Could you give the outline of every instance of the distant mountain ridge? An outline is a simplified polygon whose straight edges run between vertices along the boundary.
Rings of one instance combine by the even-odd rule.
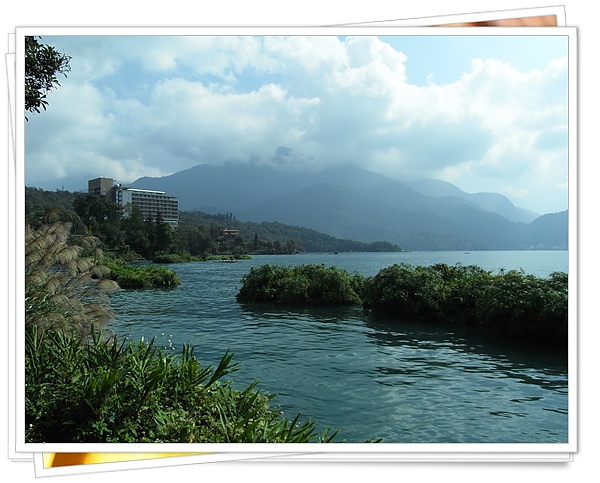
[[[161,190],[178,197],[181,210],[186,211],[200,210],[217,212],[226,211],[235,212],[266,201],[276,196],[284,195],[318,183],[331,182],[349,186],[375,186],[390,180],[386,177],[367,171],[355,166],[348,166],[343,169],[331,168],[316,173],[306,172],[294,172],[270,167],[247,164],[218,166],[202,164],[167,176],[161,177],[142,177],[130,184],[131,187]]]
[[[452,196],[459,197],[472,202],[473,204],[489,211],[497,213],[512,221],[518,221],[528,223],[540,216],[534,212],[517,207],[505,196],[495,193],[482,192],[476,193],[467,193],[449,182],[431,179],[424,179],[406,183],[407,185],[422,194],[434,197],[447,197]]]
[[[517,207],[505,196],[494,193],[466,193],[450,183],[434,180],[400,182],[353,165],[328,168],[318,172],[292,172],[270,167],[244,164],[220,166],[204,164],[168,176],[156,178],[144,177],[132,182],[131,187],[161,190],[178,197],[181,211],[232,212],[240,220],[254,222],[277,222],[310,228],[338,238],[369,242],[384,240],[410,250],[460,250],[527,249],[531,248],[566,249],[568,245],[568,212],[541,217]]]

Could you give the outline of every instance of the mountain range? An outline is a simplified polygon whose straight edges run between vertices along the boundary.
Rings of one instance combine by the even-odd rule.
[[[432,179],[403,182],[351,165],[328,168],[318,172],[302,172],[248,164],[217,166],[202,164],[167,176],[139,178],[128,186],[143,189],[160,190],[178,197],[181,211],[204,211],[210,213],[233,213],[238,220],[256,222],[269,221],[310,228],[338,238],[367,242],[388,241],[409,250],[500,250],[523,249],[566,249],[568,245],[568,211],[541,216],[516,206],[505,196],[495,193],[466,193],[450,183]]]

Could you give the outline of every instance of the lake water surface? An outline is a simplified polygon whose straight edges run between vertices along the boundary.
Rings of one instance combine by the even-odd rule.
[[[275,401],[290,419],[298,414],[317,421],[320,428],[342,429],[335,441],[362,442],[370,438],[381,438],[388,443],[568,443],[568,378],[566,357],[546,355],[538,351],[481,339],[456,329],[369,316],[359,308],[282,309],[263,305],[244,306],[235,301],[243,275],[252,267],[267,263],[285,265],[320,263],[374,276],[380,269],[396,263],[429,265],[435,263],[478,265],[488,270],[519,269],[542,277],[556,271],[568,272],[568,251],[525,252],[430,252],[305,254],[286,256],[258,256],[235,263],[199,262],[167,266],[178,273],[183,284],[171,290],[121,290],[111,298],[118,320],[110,327],[118,334],[148,340],[154,337],[161,346],[178,354],[184,343],[194,344],[196,356],[205,365],[215,366],[228,349],[235,353],[234,360],[240,363],[240,370],[230,376],[241,389],[257,379],[264,392],[277,394]]]

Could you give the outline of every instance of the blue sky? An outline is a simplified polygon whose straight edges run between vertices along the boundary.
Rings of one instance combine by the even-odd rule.
[[[423,36],[409,36],[381,37],[384,41],[406,54],[408,58],[406,63],[409,83],[425,85],[429,75],[433,76],[436,82],[441,83],[455,82],[463,73],[470,71],[473,59],[478,58],[486,59],[491,58],[509,63],[517,69],[526,72],[536,69],[543,70],[551,60],[561,56],[566,57],[568,45],[564,37],[540,35],[536,36],[527,35],[523,36],[512,35],[494,36],[489,35],[481,36],[448,35],[434,36],[421,35]]]
[[[29,116],[25,134],[25,185],[54,189],[83,189],[88,178],[108,175],[125,184],[143,176],[163,176],[200,164],[247,163],[276,164],[283,169],[319,169],[336,164],[354,163],[397,179],[437,178],[448,181],[469,192],[497,192],[507,195],[515,204],[539,213],[565,210],[568,202],[568,37],[531,35],[387,36],[202,36],[44,36],[43,41],[72,57],[70,75],[48,96],[49,110]]]

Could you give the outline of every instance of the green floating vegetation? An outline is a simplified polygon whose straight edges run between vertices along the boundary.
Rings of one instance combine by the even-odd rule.
[[[220,255],[210,255],[204,258],[205,260],[212,261],[230,261],[247,260],[252,259],[252,255],[240,254],[224,254]]]
[[[237,370],[237,363],[232,363],[233,353],[226,353],[216,368],[202,367],[194,355],[192,346],[184,346],[180,355],[167,354],[152,343],[119,341],[116,337],[107,337],[96,331],[88,341],[66,336],[60,330],[44,335],[33,326],[26,331],[25,386],[25,441],[35,443],[203,443],[281,442],[286,443],[313,442],[332,442],[338,433],[327,430],[318,433],[312,420],[300,421],[299,417],[289,420],[270,404],[274,396],[258,391],[256,381],[243,390],[235,390],[223,377]]]
[[[166,264],[179,263],[185,263],[195,261],[200,261],[202,258],[192,256],[188,253],[160,253],[156,254],[151,258],[154,263]]]
[[[292,305],[341,305],[360,304],[364,281],[364,277],[357,274],[351,274],[339,268],[313,264],[287,267],[266,264],[257,268],[253,268],[242,278],[243,285],[236,297],[239,302],[271,302]]]
[[[253,258],[249,255],[241,254],[228,254],[214,255],[204,254],[201,256],[193,256],[188,253],[161,253],[153,256],[152,261],[155,263],[163,264],[195,262],[204,261],[216,261],[233,262],[241,260],[247,260]]]
[[[176,273],[163,267],[153,265],[135,266],[130,265],[121,260],[106,259],[102,261],[102,265],[106,266],[110,271],[108,278],[117,282],[120,288],[165,288],[178,286],[181,282]]]
[[[566,347],[568,339],[568,274],[561,272],[554,272],[547,278],[526,274],[520,270],[501,271],[496,274],[476,266],[436,264],[429,267],[396,265],[383,269],[366,284],[363,304],[366,309],[400,318],[421,319],[455,323],[482,329],[503,338]]]
[[[383,269],[372,278],[351,273],[338,268],[313,265],[302,265],[293,268],[269,265],[251,269],[242,279],[243,285],[237,296],[238,302],[266,302],[291,305],[316,305],[359,304],[373,313],[404,320],[423,320],[456,324],[482,329],[503,338],[538,343],[566,348],[568,340],[568,274],[561,272],[552,273],[547,279],[527,274],[520,270],[500,271],[496,275],[477,266],[437,264],[430,266],[414,266],[406,264],[397,264]]]

